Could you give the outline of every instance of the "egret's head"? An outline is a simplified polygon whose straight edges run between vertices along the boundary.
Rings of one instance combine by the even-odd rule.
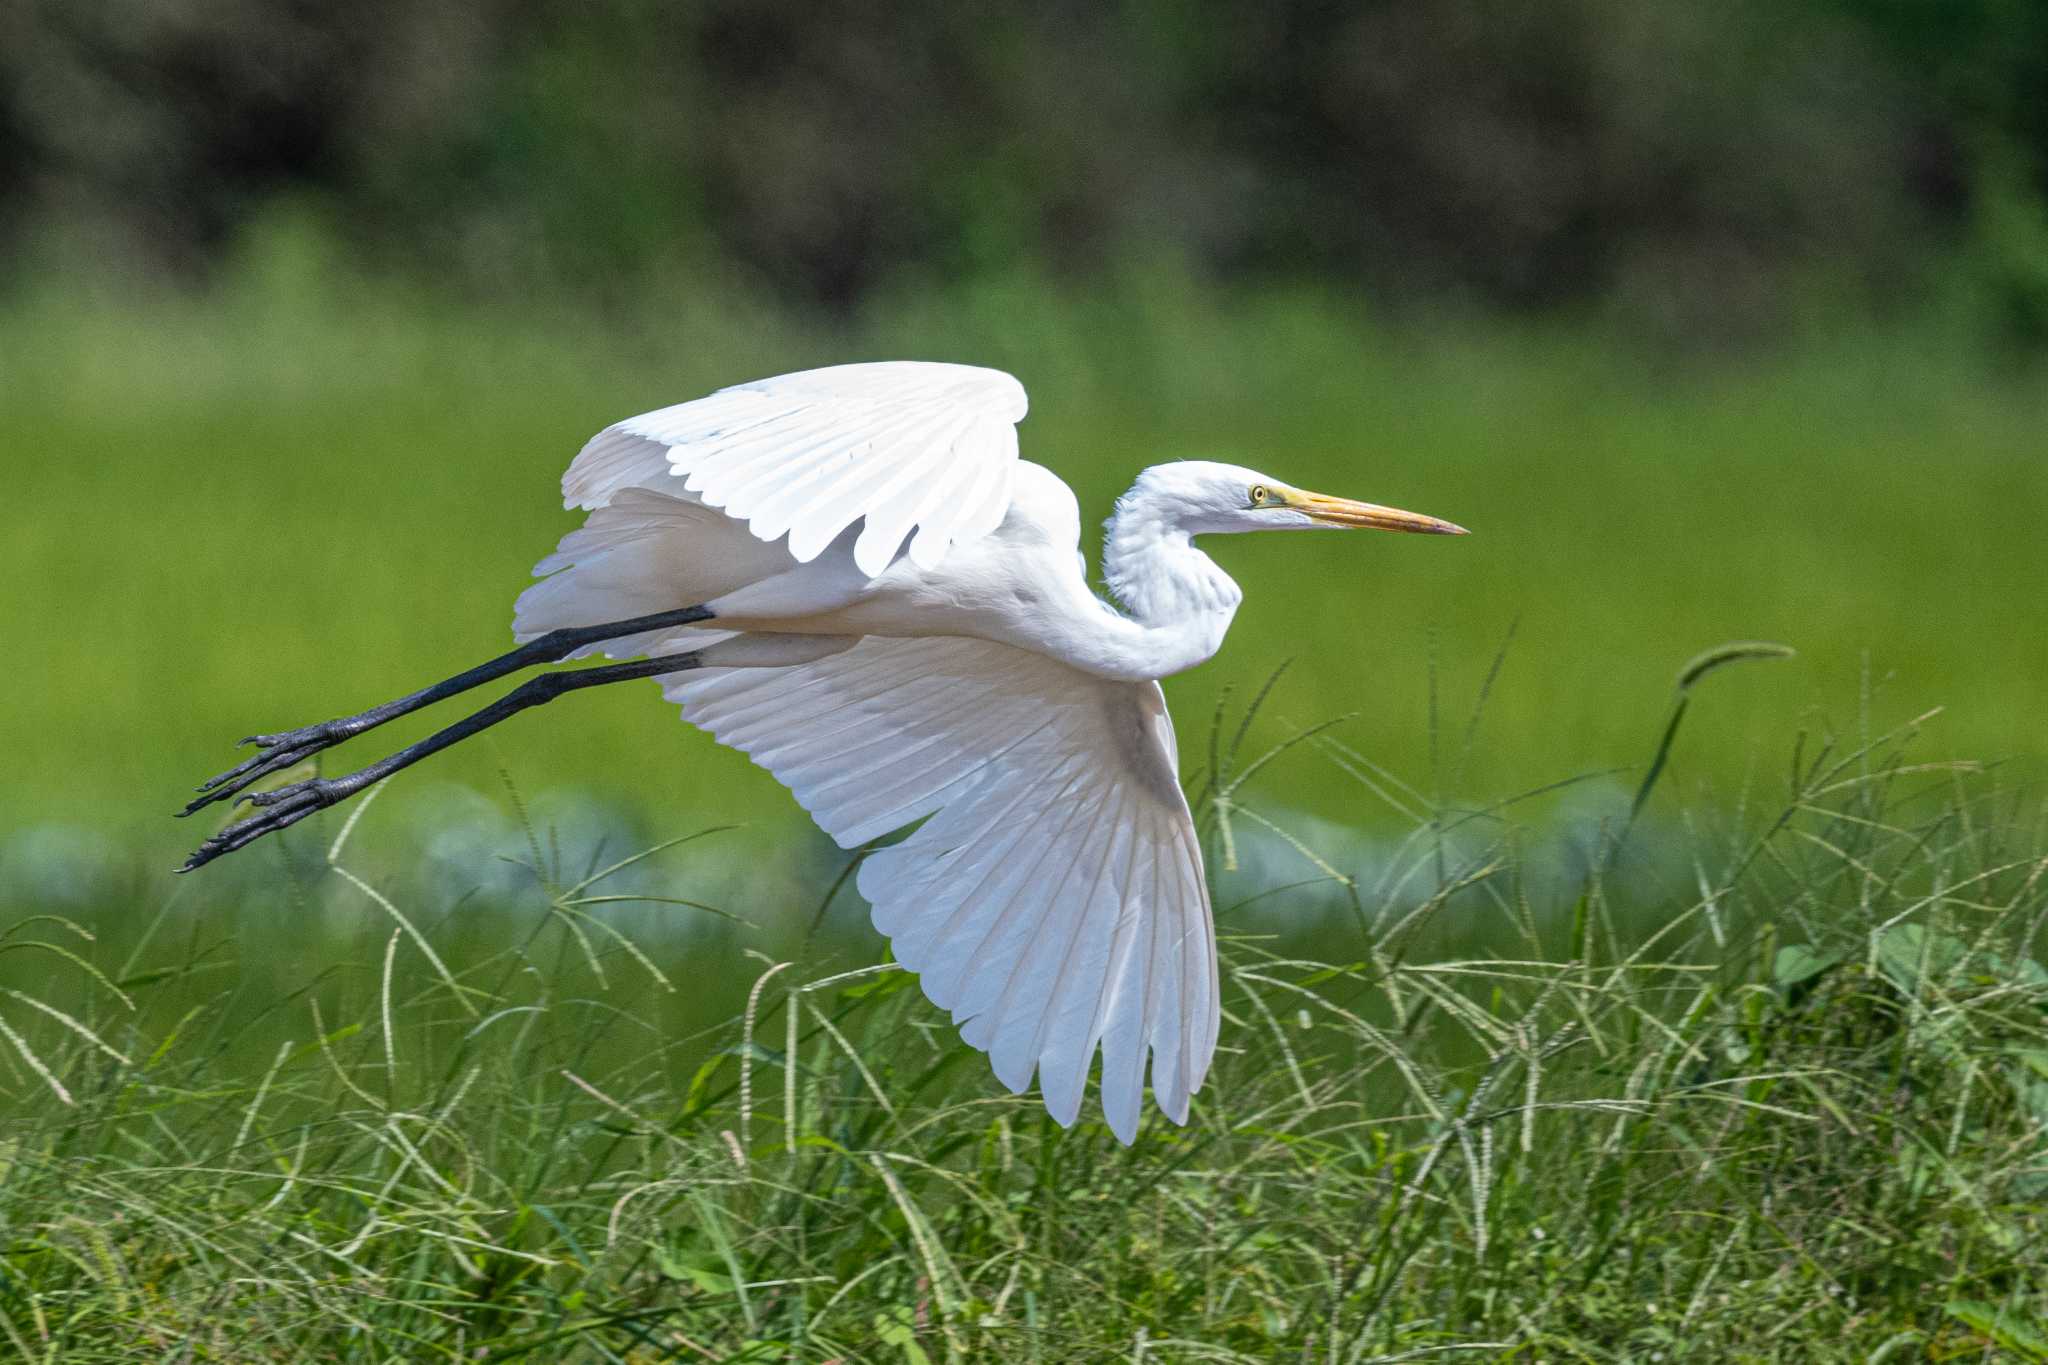
[[[1156,466],[1145,470],[1130,495],[1151,502],[1191,535],[1266,530],[1347,529],[1365,528],[1432,534],[1467,534],[1463,527],[1434,517],[1373,504],[1304,491],[1248,468],[1219,462],[1191,460]]]

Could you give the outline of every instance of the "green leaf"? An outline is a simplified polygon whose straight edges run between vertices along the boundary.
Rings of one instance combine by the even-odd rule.
[[[1951,936],[1916,924],[1895,925],[1880,937],[1877,954],[1879,969],[1900,991],[1917,996],[1929,982],[1943,979],[1968,953],[1963,944]]]
[[[720,1295],[733,1292],[733,1280],[724,1268],[722,1259],[709,1252],[687,1252],[671,1247],[662,1247],[656,1253],[656,1266],[659,1273],[668,1279],[690,1284],[703,1292]]]
[[[1807,945],[1787,945],[1779,949],[1773,962],[1772,979],[1778,987],[1789,992],[1794,987],[1811,980],[1840,964],[1842,956],[1836,953],[1823,953]]]
[[[905,989],[916,979],[910,973],[891,970],[841,988],[839,994],[842,999],[855,1000],[887,997]]]
[[[1708,674],[1732,663],[1753,660],[1777,660],[1795,657],[1796,650],[1780,643],[1761,641],[1737,641],[1723,644],[1698,654],[1681,669],[1676,686],[1680,694],[1687,692]]]
[[[184,974],[184,968],[158,968],[123,978],[116,982],[116,986],[124,990],[133,990]]]
[[[901,1305],[895,1305],[876,1314],[873,1320],[876,1336],[883,1344],[898,1347],[909,1365],[930,1365],[929,1358],[918,1343],[913,1325],[914,1318],[910,1309]]]
[[[283,1066],[290,1066],[310,1056],[316,1055],[324,1048],[329,1048],[361,1032],[363,1024],[357,1021],[337,1029],[319,1039],[296,1046],[284,1057]]]
[[[684,1117],[692,1116],[700,1112],[709,1102],[711,1080],[726,1061],[727,1054],[721,1051],[714,1053],[697,1068],[686,1090],[682,1111]]]
[[[1325,966],[1299,979],[1295,984],[1300,988],[1311,988],[1345,976],[1355,975],[1364,971],[1366,964],[1362,962],[1354,962],[1349,964]]]
[[[1969,1326],[1998,1346],[2033,1361],[2048,1361],[2048,1330],[2040,1322],[2016,1311],[1975,1300],[1953,1300],[1945,1305],[1945,1313]]]
[[[2048,1124],[2048,1050],[2034,1049],[2015,1050],[2013,1064],[2010,1068],[2012,1085],[2020,1100],[2039,1122]]]

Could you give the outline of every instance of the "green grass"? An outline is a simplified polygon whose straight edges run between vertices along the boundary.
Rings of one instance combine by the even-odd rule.
[[[1093,295],[1002,280],[920,296],[829,329],[680,288],[626,317],[592,318],[542,297],[462,304],[343,275],[307,243],[281,237],[207,295],[126,295],[72,276],[0,306],[0,376],[17,484],[0,509],[0,610],[18,644],[0,735],[12,779],[0,793],[0,830],[58,822],[173,860],[198,833],[163,819],[193,782],[229,763],[236,736],[352,710],[498,651],[529,567],[575,519],[559,511],[555,480],[584,437],[607,421],[750,375],[887,354],[945,356],[1009,365],[1031,388],[1023,449],[1073,482],[1091,528],[1142,464],[1187,453],[1238,458],[1300,483],[1440,513],[1475,529],[1459,542],[1372,535],[1215,538],[1210,548],[1247,589],[1247,603],[1219,660],[1167,685],[1182,717],[1205,715],[1223,684],[1296,660],[1279,701],[1301,724],[1355,712],[1340,734],[1357,748],[1440,789],[1512,791],[1569,769],[1635,762],[1677,662],[1714,639],[1772,638],[1798,647],[1797,663],[1744,676],[1674,758],[1680,779],[1731,787],[1778,762],[1799,726],[1871,687],[1882,715],[1952,705],[1940,737],[1952,751],[2037,760],[2048,751],[2048,616],[2018,607],[2038,593],[2048,395],[2039,367],[2004,368],[1931,326],[1892,335],[1816,336],[1766,356],[1680,364],[1567,329],[1373,327],[1348,302],[1280,291],[1218,297],[1143,273]],[[495,794],[501,764],[533,791],[567,789],[652,813],[662,829],[743,820],[784,836],[797,817],[769,778],[680,727],[647,687],[579,697],[407,777],[394,811],[437,778]],[[1440,765],[1431,698],[1470,696],[1509,635],[1516,640],[1463,771]],[[1352,828],[1384,819],[1339,777],[1312,770],[1291,793],[1299,810]],[[446,719],[438,713],[379,737],[399,743]]]
[[[1686,365],[1566,331],[1381,328],[1299,293],[1207,297],[1142,273],[1093,297],[1000,281],[905,300],[833,330],[682,291],[604,320],[537,299],[462,305],[340,275],[287,239],[203,298],[121,297],[64,279],[0,312],[0,380],[20,482],[0,513],[0,609],[17,645],[0,745],[0,1334],[24,1359],[89,1360],[1379,1360],[1443,1350],[1524,1361],[2047,1359],[2048,833],[2037,791],[2048,661],[2036,546],[2048,489],[2041,376],[1946,345],[1940,330],[1809,338],[1769,357]],[[1170,686],[1226,939],[1226,1048],[1186,1130],[1152,1121],[1128,1152],[1092,1121],[1066,1133],[1007,1095],[880,951],[842,879],[848,865],[762,772],[681,727],[647,688],[579,698],[437,761],[377,797],[175,883],[163,870],[204,833],[164,817],[245,731],[336,714],[497,651],[525,570],[566,527],[554,481],[582,437],[612,418],[757,373],[882,354],[977,358],[1019,371],[1035,398],[1024,449],[1071,479],[1094,520],[1139,465],[1173,454],[1225,455],[1300,482],[1457,518],[1473,538],[1245,537],[1211,547],[1248,591],[1224,657]],[[1670,679],[1704,642],[1786,640],[1797,658],[1714,673],[1708,705],[1673,700]],[[1294,658],[1248,730],[1226,695]],[[1923,753],[2006,760],[1968,769],[1918,762]]]
[[[1436,806],[1383,771],[1370,774],[1419,816],[1371,883],[1356,883],[1352,956],[1306,961],[1226,900],[1224,1050],[1185,1130],[1150,1116],[1130,1150],[1092,1118],[1062,1133],[1030,1096],[1006,1097],[904,974],[824,933],[766,943],[768,955],[621,926],[603,896],[618,873],[565,871],[539,828],[526,912],[463,898],[403,906],[360,831],[294,865],[237,922],[181,911],[158,880],[87,942],[64,920],[22,918],[0,935],[0,1332],[24,1360],[1280,1360],[2048,1360],[2048,811],[1993,772],[1923,759],[1911,728],[1848,747],[1812,739],[1768,797],[1680,833],[1655,789],[1639,820],[1609,820],[1573,863],[1502,812]],[[1198,784],[1204,822],[1220,845],[1219,792],[1256,811],[1261,725],[1240,745],[1234,716],[1218,718],[1219,782]],[[699,1037],[675,1026],[678,997],[724,989],[737,1015]],[[669,896],[689,897],[702,841],[659,853]],[[1308,902],[1300,888],[1269,898],[1285,914]]]

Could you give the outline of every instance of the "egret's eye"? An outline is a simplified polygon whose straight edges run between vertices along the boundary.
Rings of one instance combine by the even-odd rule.
[[[1270,495],[1268,488],[1262,484],[1254,484],[1248,492],[1252,506],[1263,506],[1269,501]]]

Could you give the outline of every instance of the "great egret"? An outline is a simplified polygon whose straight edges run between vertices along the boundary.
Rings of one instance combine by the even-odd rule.
[[[1179,785],[1174,733],[1157,680],[1211,658],[1242,599],[1238,586],[1192,543],[1199,534],[1346,526],[1458,535],[1463,529],[1432,517],[1305,491],[1238,465],[1188,460],[1145,469],[1108,519],[1102,570],[1121,612],[1089,589],[1074,494],[1046,468],[1018,459],[1016,424],[1027,412],[1024,388],[1006,372],[949,363],[888,362],[830,367],[740,385],[612,425],[587,443],[562,479],[566,506],[590,513],[534,571],[540,580],[517,600],[514,651],[392,703],[341,720],[253,738],[256,756],[202,786],[187,815],[369,728],[527,666],[600,654],[634,661],[538,675],[472,716],[357,772],[246,794],[260,812],[206,839],[185,870],[247,845],[528,707],[585,686],[653,676],[687,719],[768,769],[845,849],[923,820],[910,836],[867,857],[856,882],[897,956],[1014,1093],[1039,1074],[1045,1106],[1063,1126],[1074,1122],[1098,1047],[1104,1117],[1122,1142],[1135,1137],[1148,1056],[1156,1104],[1179,1124],[1217,1044],[1219,993],[1210,905],[1194,824]]]

